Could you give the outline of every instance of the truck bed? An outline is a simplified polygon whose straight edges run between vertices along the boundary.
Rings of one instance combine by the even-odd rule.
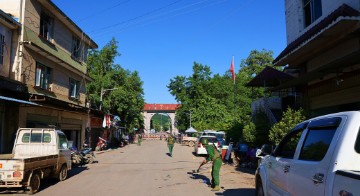
[[[13,154],[0,154],[0,160],[8,160],[13,158]]]

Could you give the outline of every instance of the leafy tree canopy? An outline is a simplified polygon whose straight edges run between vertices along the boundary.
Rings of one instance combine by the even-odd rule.
[[[90,51],[87,64],[88,72],[93,81],[87,84],[87,95],[91,102],[93,108],[100,109],[101,104],[101,110],[114,115],[120,116],[122,123],[130,132],[135,129],[143,128],[143,118],[141,114],[141,111],[144,105],[144,95],[142,86],[143,84],[137,71],[132,72],[123,68],[119,65],[114,63],[115,58],[120,55],[117,51],[118,47],[117,42],[114,38],[100,50],[94,50]],[[102,102],[100,101],[101,97],[101,92],[103,93]]]

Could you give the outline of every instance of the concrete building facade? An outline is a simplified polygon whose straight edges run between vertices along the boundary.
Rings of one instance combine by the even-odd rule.
[[[27,94],[23,96],[23,99],[35,104],[25,104],[26,107],[18,107],[18,127],[41,127],[54,126],[63,130],[69,140],[73,141],[74,145],[78,147],[82,144],[85,138],[85,129],[90,126],[90,121],[89,110],[86,103],[86,85],[91,79],[87,73],[87,67],[86,62],[88,50],[97,48],[97,44],[87,35],[53,3],[48,0],[4,0],[0,2],[0,8],[21,24],[18,31],[18,35],[13,42],[17,43],[13,55],[13,60],[4,72],[9,72],[9,78],[25,85]],[[11,136],[15,130],[9,130]]]
[[[285,0],[285,8],[287,39],[287,46],[272,63],[276,66],[284,66],[285,72],[293,74],[294,78],[275,87],[273,91],[288,89],[293,89],[301,98],[302,107],[312,116],[316,116],[328,113],[350,110],[360,110],[360,40],[360,1],[356,0],[329,0],[325,1],[317,0]]]

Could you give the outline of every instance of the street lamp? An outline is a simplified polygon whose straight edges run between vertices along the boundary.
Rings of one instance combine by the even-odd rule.
[[[101,89],[100,104],[100,111],[102,107],[102,102],[103,96],[107,90],[108,91],[117,90],[118,88],[104,89],[103,90],[103,86]]]

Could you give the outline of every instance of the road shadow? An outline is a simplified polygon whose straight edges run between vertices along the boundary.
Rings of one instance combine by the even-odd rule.
[[[53,178],[49,177],[44,179],[43,180],[42,178],[39,192],[40,192],[52,186],[57,184],[60,181],[56,178]],[[88,168],[85,164],[84,166],[72,167],[72,168],[69,172],[68,170],[68,175],[67,179],[68,179],[86,170],[88,170]],[[14,194],[25,193],[23,189],[24,188],[13,188],[9,189],[0,189],[0,195],[5,194]]]
[[[215,195],[222,196],[230,196],[247,195],[255,195],[255,189],[247,188],[241,188],[239,189],[224,189],[224,191],[223,192],[219,192],[215,193]],[[223,190],[223,187],[222,188]]]
[[[256,169],[249,168],[245,168],[239,166],[235,167],[236,172],[237,171],[241,171],[239,172],[250,174],[255,175]]]
[[[208,185],[212,184],[210,182],[210,179],[209,178],[205,176],[200,173],[187,172],[187,173],[190,177],[191,179],[198,180],[202,180],[203,183]]]
[[[166,153],[167,156],[172,157],[170,154],[171,153]]]

